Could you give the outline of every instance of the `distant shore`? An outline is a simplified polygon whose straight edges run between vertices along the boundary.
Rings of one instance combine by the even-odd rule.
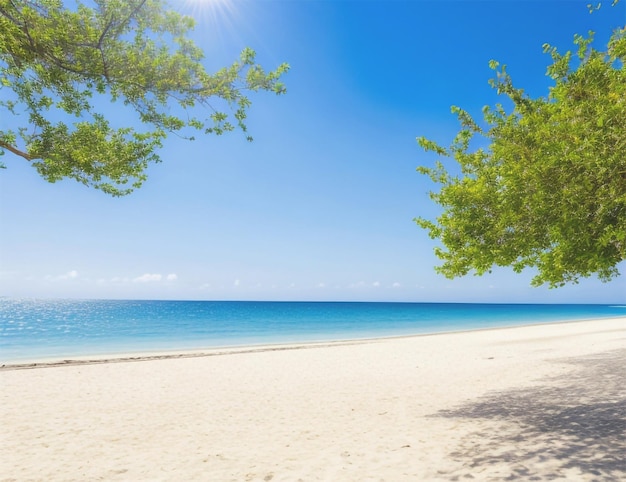
[[[0,370],[2,429],[0,437],[0,481],[17,480],[384,480],[504,480],[508,478],[562,478],[566,480],[622,480],[626,478],[626,441],[622,435],[626,420],[626,317],[451,333],[343,342],[224,349],[181,353],[131,354],[107,359],[83,358],[36,365],[28,363],[6,366]]]

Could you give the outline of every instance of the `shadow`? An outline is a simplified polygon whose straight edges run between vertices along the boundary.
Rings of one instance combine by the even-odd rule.
[[[457,450],[448,455],[457,463],[461,463],[468,472],[496,472],[499,476],[488,480],[553,480],[558,479],[604,481],[626,481],[626,349],[576,359],[556,361],[574,365],[575,369],[564,375],[547,379],[549,383],[522,389],[491,393],[473,402],[451,410],[440,411],[433,416],[457,419],[483,419],[487,428],[461,439]]]

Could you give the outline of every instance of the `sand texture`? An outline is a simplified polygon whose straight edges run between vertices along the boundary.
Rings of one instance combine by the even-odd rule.
[[[449,334],[188,357],[16,369],[8,366],[0,370],[0,481],[270,481],[418,481],[513,480],[626,481],[626,318]]]

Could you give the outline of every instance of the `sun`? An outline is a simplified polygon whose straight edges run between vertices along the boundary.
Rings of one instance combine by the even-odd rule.
[[[213,24],[217,22],[223,21],[234,16],[236,9],[233,0],[182,0],[184,10],[190,12],[188,13],[200,22],[208,21]]]
[[[236,5],[236,0],[181,0],[179,4],[179,11],[194,18],[198,27],[205,32],[211,32],[212,37],[223,38],[227,38],[237,31],[237,26],[240,20]]]

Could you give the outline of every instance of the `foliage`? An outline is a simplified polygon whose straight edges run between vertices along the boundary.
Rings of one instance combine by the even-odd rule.
[[[94,0],[90,2],[76,1],[70,9],[60,0],[0,0],[0,108],[3,112],[2,127],[11,122],[11,128],[0,131],[0,155],[8,151],[29,161],[46,180],[53,182],[68,177],[115,196],[126,195],[144,182],[148,163],[161,161],[155,151],[170,132],[193,140],[192,132],[220,134],[238,127],[246,134],[246,113],[251,102],[244,92],[263,90],[280,94],[286,91],[279,77],[289,69],[285,63],[267,74],[256,62],[254,50],[244,49],[239,60],[213,74],[208,74],[202,64],[203,52],[186,36],[194,26],[193,19],[168,9],[162,0]],[[108,119],[101,113],[103,101],[116,103],[116,115]],[[194,115],[199,111],[203,113],[200,118]]]
[[[510,113],[500,104],[482,109],[486,127],[482,127],[466,112],[453,106],[462,127],[450,147],[445,148],[426,138],[417,138],[423,149],[456,160],[461,174],[450,173],[439,160],[433,168],[419,166],[418,170],[442,186],[439,192],[431,192],[431,198],[444,209],[435,221],[419,218],[415,221],[443,244],[435,252],[444,263],[436,269],[449,278],[465,275],[471,272],[482,275],[494,266],[510,266],[517,272],[533,266],[538,272],[531,283],[536,286],[547,282],[550,287],[557,287],[595,274],[604,282],[619,274],[616,265],[626,257],[626,69],[626,28],[614,32],[605,52],[592,48],[592,32],[587,39],[576,35],[577,52],[561,54],[553,47],[544,44],[544,51],[553,57],[547,73],[555,83],[546,97],[533,99],[514,85],[504,66],[492,61],[490,66],[498,73],[490,85],[511,101]],[[471,148],[477,145],[487,145],[483,148]]]

